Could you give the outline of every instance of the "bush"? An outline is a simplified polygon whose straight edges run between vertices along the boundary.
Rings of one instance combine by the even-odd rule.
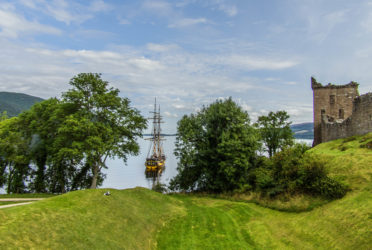
[[[289,147],[282,151],[278,153],[272,158],[272,162],[274,178],[279,185],[285,190],[292,193],[297,191],[299,183],[300,175],[300,168],[301,162],[305,153],[310,147],[304,144],[295,144],[293,147]]]
[[[306,155],[303,160],[301,167],[301,175],[302,189],[306,192],[315,195],[319,195],[324,197],[328,199],[335,199],[343,197],[346,193],[348,189],[346,185],[342,183],[327,176],[326,165],[326,159],[312,156],[313,155]]]
[[[157,182],[157,183],[153,185],[152,190],[156,192],[163,193],[167,192],[167,188],[166,184],[160,183],[161,182]]]
[[[329,177],[327,171],[327,159],[323,158],[318,155],[316,157],[310,154],[305,154],[305,153],[309,147],[302,144],[297,144],[294,146],[286,149],[273,156],[271,160],[271,164],[266,164],[259,168],[255,169],[250,177],[250,181],[254,180],[255,184],[255,189],[265,195],[272,197],[285,193],[291,194],[300,193],[304,193],[315,196],[320,196],[329,199],[334,199],[343,197],[346,193],[348,189],[347,186],[340,182]]]

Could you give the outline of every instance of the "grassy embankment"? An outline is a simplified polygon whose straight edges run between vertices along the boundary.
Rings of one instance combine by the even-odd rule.
[[[163,195],[141,188],[121,191],[111,190],[112,196],[103,196],[104,190],[86,190],[55,197],[24,206],[0,210],[0,248],[90,248],[109,249],[113,248],[136,249],[158,248],[163,249],[201,249],[205,248],[226,249],[268,249],[272,248],[289,249],[368,249],[372,247],[372,150],[362,146],[372,141],[372,133],[367,136],[335,141],[320,145],[310,151],[315,154],[321,154],[329,158],[329,170],[331,175],[344,181],[350,185],[351,191],[343,198],[315,208],[311,211],[298,213],[281,212],[250,203],[183,195]]]

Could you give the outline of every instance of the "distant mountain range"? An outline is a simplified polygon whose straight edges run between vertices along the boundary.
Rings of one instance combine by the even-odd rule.
[[[297,139],[304,139],[313,140],[313,133],[314,135],[313,127],[313,123],[311,122],[308,123],[294,124],[290,126],[294,134],[294,137]],[[175,136],[178,134],[161,134],[161,136]],[[151,136],[151,134],[144,134],[144,136]]]
[[[0,112],[7,111],[7,115],[10,117],[16,116],[22,112],[29,109],[35,103],[43,101],[43,99],[38,97],[32,96],[26,94],[9,92],[0,92]],[[313,122],[308,123],[294,124],[290,126],[292,130],[296,139],[313,139]],[[161,134],[164,136],[174,136],[177,134]],[[143,136],[150,136],[148,133]]]
[[[313,126],[314,126],[312,122],[307,123],[295,124],[294,124],[290,126],[292,130],[294,133],[294,137],[297,139],[311,139],[311,141],[314,137],[314,131]]]
[[[31,96],[26,94],[9,92],[0,92],[0,109],[1,115],[4,111],[8,111],[7,112],[8,117],[13,117],[18,115],[19,114],[23,111],[30,109],[31,106],[36,103],[39,102],[43,101],[43,99],[38,97]]]

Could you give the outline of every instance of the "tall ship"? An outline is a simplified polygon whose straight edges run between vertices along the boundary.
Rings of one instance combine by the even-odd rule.
[[[145,164],[146,168],[146,172],[152,172],[161,173],[165,165],[166,156],[165,156],[163,148],[163,143],[164,139],[161,135],[161,128],[160,126],[162,122],[162,117],[160,114],[160,105],[157,106],[155,98],[154,112],[150,112],[154,115],[149,119],[153,119],[153,126],[152,130],[151,137],[146,139],[151,141],[150,147],[148,153]]]

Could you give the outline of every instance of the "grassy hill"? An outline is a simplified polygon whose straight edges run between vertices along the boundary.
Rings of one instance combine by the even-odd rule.
[[[25,94],[20,93],[4,92],[0,92],[0,112],[3,113],[3,111],[7,111],[7,115],[10,117],[16,116],[20,113],[25,110],[27,110],[34,104],[43,100],[42,98],[32,96]]]
[[[344,198],[331,202],[307,212],[295,213],[283,212],[263,207],[252,203],[240,202],[190,195],[164,195],[141,188],[122,190],[110,190],[112,196],[103,196],[104,190],[92,190],[78,191],[51,198],[25,206],[9,208],[0,210],[0,248],[99,249],[219,249],[371,249],[372,242],[372,133],[368,135],[339,140],[321,144],[311,150],[310,153],[323,155],[329,159],[329,171],[331,175],[349,184],[351,190]]]

